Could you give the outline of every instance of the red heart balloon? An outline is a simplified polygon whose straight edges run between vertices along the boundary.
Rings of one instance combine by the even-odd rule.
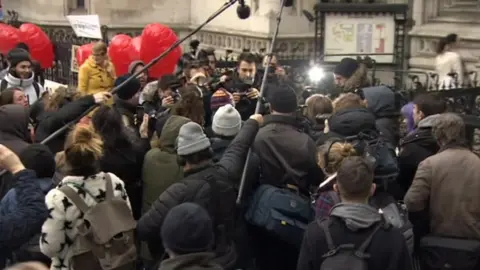
[[[110,42],[109,47],[108,54],[112,63],[114,64],[116,73],[120,75],[128,74],[128,67],[132,61],[137,60],[135,57],[136,53],[134,47],[132,43],[132,39],[129,35],[120,34],[115,36],[114,36]]]
[[[142,33],[142,38],[140,54],[141,59],[144,63],[148,63],[166,50],[179,39],[177,37],[173,30],[166,26],[158,23],[154,23],[146,26]],[[173,73],[180,57],[182,53],[181,48],[177,47],[164,58],[158,62],[149,70],[149,74],[151,77],[158,78],[164,75]]]
[[[25,23],[20,26],[19,30],[24,38],[24,43],[26,43],[30,50],[30,54],[32,58],[40,63],[41,67],[45,69],[51,67],[53,63],[54,59],[54,54],[53,45],[46,33],[39,27],[37,25],[29,23]]]
[[[85,62],[92,53],[92,49],[95,43],[88,43],[90,44],[86,44],[79,47],[76,52],[76,57],[77,63],[79,67]]]
[[[6,54],[9,51],[15,47],[18,43],[22,42],[22,35],[20,31],[18,29],[6,24],[0,23],[0,53]]]
[[[142,36],[137,36],[132,39],[132,44],[134,48],[135,52],[135,60],[140,60],[140,53],[142,41]]]

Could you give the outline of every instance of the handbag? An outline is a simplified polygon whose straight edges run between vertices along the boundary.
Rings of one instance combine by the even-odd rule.
[[[281,188],[265,184],[258,187],[252,198],[245,214],[246,221],[250,224],[264,229],[272,235],[277,238],[296,247],[300,247],[303,239],[303,234],[307,226],[314,218],[314,213],[309,198],[302,196],[296,186],[289,185],[285,188]]]
[[[420,244],[420,252],[419,254],[422,265],[422,269],[429,270],[441,270],[445,269],[468,270],[480,269],[480,241],[470,239],[452,238],[428,235],[421,239]]]

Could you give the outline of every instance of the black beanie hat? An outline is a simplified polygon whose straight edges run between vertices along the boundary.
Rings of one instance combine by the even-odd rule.
[[[359,65],[358,61],[352,58],[343,58],[340,62],[335,68],[334,70],[334,74],[342,76],[348,79],[349,78],[353,75],[356,70],[358,69]]]
[[[214,239],[213,224],[208,212],[203,208],[196,204],[187,202],[173,207],[167,214],[161,229],[161,236],[165,247],[177,255],[209,251],[213,247]]]
[[[56,169],[55,157],[48,147],[44,145],[40,144],[31,144],[24,149],[20,154],[19,157],[25,168],[30,169],[36,172],[38,178],[52,178],[55,173]]]
[[[136,93],[140,91],[141,87],[141,85],[138,79],[135,78],[131,80],[126,84],[117,90],[116,94],[120,99],[124,100],[128,100],[133,97]],[[129,75],[123,75],[125,76],[118,77],[115,81],[115,87],[126,81],[129,77]]]
[[[10,50],[7,55],[7,59],[10,64],[10,67],[14,68],[15,67],[16,67],[18,63],[25,61],[32,62],[30,56],[30,54],[26,50],[19,48],[15,48],[11,50]]]
[[[269,94],[267,98],[269,103],[272,110],[281,113],[294,113],[296,110],[298,105],[297,102],[297,98],[296,94],[292,88],[285,85],[282,85],[276,88],[270,89]]]

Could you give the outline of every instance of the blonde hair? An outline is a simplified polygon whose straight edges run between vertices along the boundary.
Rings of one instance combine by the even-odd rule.
[[[20,263],[16,264],[5,269],[10,270],[48,270],[49,268],[43,264],[39,262],[35,262],[31,261],[32,262],[28,262]]]
[[[324,95],[318,94],[314,94],[307,99],[305,104],[307,105],[306,115],[309,119],[314,121],[315,120],[317,115],[326,114],[331,114],[333,111],[333,107],[331,99]]]
[[[360,98],[360,96],[354,93],[345,93],[347,94],[342,94],[337,98],[333,101],[333,108],[334,112],[337,112],[342,110],[351,109],[355,109],[366,108],[366,102]]]
[[[353,145],[349,143],[339,142],[334,142],[328,150],[330,143],[327,143],[319,147],[317,153],[318,166],[328,173],[331,174],[335,173],[339,168],[345,158],[353,156],[357,156],[357,153]]]
[[[61,86],[60,86],[49,96],[46,100],[45,107],[45,111],[56,111],[60,108],[66,103],[74,100],[79,96],[79,92],[71,90],[71,89]]]
[[[95,132],[91,126],[83,125],[77,125],[70,133],[66,139],[65,148],[65,161],[70,174],[87,176],[95,174],[98,172],[98,162],[103,155],[103,142],[100,136]]]
[[[95,54],[106,54],[107,52],[107,46],[104,42],[100,41],[94,44],[92,48],[92,53]]]

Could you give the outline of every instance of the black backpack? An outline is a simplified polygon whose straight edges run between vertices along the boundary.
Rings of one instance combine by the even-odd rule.
[[[377,185],[383,188],[383,190],[387,190],[389,183],[395,182],[399,173],[399,167],[394,147],[383,139],[377,131],[370,131],[368,132],[361,132],[357,135],[343,138],[353,145],[358,154],[362,155],[373,164],[374,172],[374,180]]]
[[[329,219],[317,220],[317,223],[324,232],[329,250],[326,254],[322,255],[323,261],[320,267],[320,270],[368,270],[368,260],[371,256],[366,251],[370,244],[373,237],[380,228],[384,226],[380,221],[360,246],[357,249],[354,244],[345,244],[336,246],[333,241],[329,228],[330,221]]]

